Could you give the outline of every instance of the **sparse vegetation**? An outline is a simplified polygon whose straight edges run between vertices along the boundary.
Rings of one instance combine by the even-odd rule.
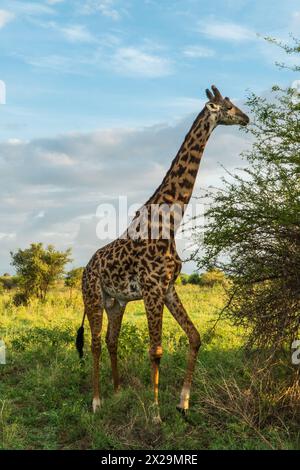
[[[217,269],[212,269],[204,273],[199,274],[198,272],[194,272],[189,275],[184,273],[180,274],[176,282],[177,285],[184,285],[188,284],[205,286],[212,287],[217,284],[225,287],[229,285],[229,282],[225,275],[221,270]]]
[[[261,386],[262,380],[267,381],[270,374],[282,378],[288,375],[283,363],[267,374],[256,367],[255,356],[250,356],[242,349],[244,330],[232,327],[227,321],[221,320],[212,332],[211,328],[226,300],[224,289],[217,283],[213,287],[188,285],[177,287],[187,309],[202,335],[203,341],[196,370],[189,417],[185,422],[174,407],[177,403],[184,371],[188,340],[166,309],[164,316],[164,355],[162,359],[160,397],[163,422],[161,427],[154,426],[150,420],[152,397],[146,319],[142,302],[133,302],[128,305],[120,338],[120,365],[123,388],[119,394],[113,395],[110,366],[107,350],[103,347],[101,375],[103,406],[99,414],[94,416],[91,411],[91,357],[89,353],[89,332],[86,328],[86,361],[81,366],[74,346],[75,333],[83,315],[80,292],[75,288],[71,303],[68,290],[61,285],[50,291],[45,302],[32,298],[27,307],[14,305],[12,292],[6,291],[0,296],[1,336],[7,347],[7,364],[0,366],[0,447],[4,449],[275,449],[294,449],[299,447],[299,408],[287,406],[287,395],[284,409],[282,398],[282,381],[278,381],[278,388],[266,394],[266,387]]]

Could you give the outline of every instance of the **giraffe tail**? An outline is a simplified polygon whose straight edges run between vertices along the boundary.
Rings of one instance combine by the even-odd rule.
[[[77,332],[76,343],[75,342],[78,353],[81,360],[83,357],[84,336],[84,322],[86,313],[84,312],[82,323],[80,327]]]

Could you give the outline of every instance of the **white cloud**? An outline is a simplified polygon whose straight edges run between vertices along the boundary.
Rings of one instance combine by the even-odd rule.
[[[209,37],[216,39],[221,39],[231,41],[247,41],[256,39],[256,34],[248,28],[238,24],[230,22],[219,21],[211,19],[209,19],[198,22],[198,30],[202,33]]]
[[[112,58],[111,65],[115,71],[120,74],[135,77],[145,77],[152,78],[164,76],[171,74],[172,69],[170,60],[153,54],[147,53],[134,47],[124,47],[117,49]]]
[[[193,58],[205,58],[212,57],[215,55],[215,51],[212,49],[207,47],[194,45],[190,45],[192,46],[187,46],[183,49],[183,53],[186,57]]]
[[[175,123],[177,119],[181,120],[183,115],[186,115],[190,113],[197,112],[203,107],[205,101],[203,100],[185,96],[173,96],[165,99],[155,100],[151,100],[151,105],[158,113],[162,113],[167,116],[168,121]]]
[[[291,30],[295,31],[295,32],[299,30],[300,22],[300,11],[297,11],[293,12],[291,17],[290,26]]]
[[[92,71],[99,73],[105,68],[119,75],[137,78],[155,78],[170,75],[173,71],[171,61],[157,54],[146,52],[134,47],[119,47],[109,43],[105,48],[101,48],[98,43],[93,37],[81,35],[81,32],[68,31],[69,35],[68,41],[89,42],[95,41],[96,47],[91,48],[87,53],[63,55],[55,54],[44,56],[18,56],[25,62],[35,67],[46,68],[62,73],[68,73],[86,76]]]
[[[60,4],[58,3],[62,3],[65,1],[63,0],[47,0],[47,3],[51,5]]]
[[[54,32],[59,34],[63,36],[67,41],[75,43],[89,43],[96,42],[96,38],[93,35],[87,28],[85,25],[79,24],[71,24],[63,26],[55,21],[35,21],[35,23],[41,28],[53,30]],[[108,38],[112,38],[112,35],[109,36],[105,35],[106,42]],[[52,55],[57,57],[60,55]]]
[[[60,29],[61,33],[71,42],[81,42],[85,43],[92,42],[95,40],[92,34],[87,30],[85,26],[81,25],[72,25],[61,28]]]
[[[74,163],[71,157],[68,155],[64,153],[56,152],[46,152],[44,155],[45,160],[50,163],[48,164],[55,167],[66,166],[72,166]]]
[[[19,145],[23,143],[23,141],[17,138],[12,138],[8,139],[7,143],[13,145]]]
[[[24,61],[29,64],[36,67],[47,68],[58,71],[63,72],[67,72],[71,71],[74,64],[72,60],[66,56],[54,55],[48,55],[50,56],[23,57]]]
[[[31,17],[47,14],[51,15],[55,13],[55,11],[52,7],[45,4],[34,2],[26,1],[10,0],[10,7],[18,16],[19,14]]]
[[[33,217],[40,218],[41,218],[45,217],[45,211],[40,211]]]
[[[97,2],[98,4],[98,10],[105,16],[110,18],[114,20],[119,20],[120,18],[120,13],[114,8],[113,7],[114,2],[111,0],[104,0]]]
[[[0,240],[6,239],[10,240],[15,238],[16,234],[14,233],[6,233],[0,232]]]
[[[129,204],[136,203],[140,206],[159,185],[191,124],[196,114],[192,114],[173,125],[157,125],[145,128],[100,130],[88,133],[74,133],[46,139],[37,139],[27,142],[6,142],[0,143],[1,184],[0,189],[0,273],[9,270],[9,251],[28,246],[31,242],[40,241],[46,244],[52,243],[60,249],[72,246],[76,265],[84,265],[96,249],[106,243],[96,237],[96,227],[99,220],[95,216],[98,205],[104,202],[117,205],[118,195],[127,195]],[[213,134],[205,151],[195,189],[204,188],[209,184],[217,185],[219,176],[225,173],[217,162],[223,163],[228,170],[241,165],[240,152],[245,149],[247,142],[243,134],[236,128],[220,127]]]
[[[2,10],[1,8],[0,13],[0,29],[2,28],[14,18],[14,14],[6,10]]]
[[[119,20],[121,18],[121,14],[119,10],[115,7],[116,1],[114,0],[87,0],[83,6],[83,12],[87,14],[91,14],[98,11],[99,12],[104,16],[109,18],[115,21]]]

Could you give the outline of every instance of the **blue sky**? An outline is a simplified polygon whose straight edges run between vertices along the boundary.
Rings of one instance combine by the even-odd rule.
[[[18,136],[23,138],[52,135],[58,132],[73,130],[88,130],[99,127],[145,124],[178,117],[185,112],[196,110],[197,104],[195,100],[203,98],[203,90],[213,81],[230,96],[240,98],[244,96],[246,88],[259,92],[270,86],[272,82],[285,82],[288,77],[272,65],[279,51],[258,38],[256,34],[286,37],[288,32],[300,30],[300,7],[297,1],[263,1],[231,0],[213,1],[116,1],[111,0],[17,1],[0,1],[1,15],[1,79],[7,83],[7,110],[2,111],[6,124],[0,131],[1,138],[11,137],[13,125],[18,131]]]
[[[143,0],[53,0],[27,1],[1,0],[0,4],[1,80],[5,81],[7,89],[7,104],[0,107],[0,164],[4,182],[0,196],[0,272],[9,269],[8,250],[35,241],[53,242],[60,247],[73,246],[76,264],[85,264],[99,243],[95,236],[95,210],[102,201],[114,201],[119,194],[128,194],[132,202],[143,202],[159,184],[192,119],[204,103],[204,89],[212,83],[216,84],[224,94],[241,104],[248,90],[265,94],[275,82],[286,86],[297,78],[292,72],[275,68],[274,62],[284,57],[278,48],[266,43],[260,36],[270,35],[287,41],[289,33],[298,34],[300,23],[300,1],[227,0],[210,2],[202,0],[168,1]],[[245,139],[236,129],[219,130],[210,147],[199,179],[201,187],[218,180],[220,173],[217,162],[230,167],[238,163],[239,152],[246,146]]]

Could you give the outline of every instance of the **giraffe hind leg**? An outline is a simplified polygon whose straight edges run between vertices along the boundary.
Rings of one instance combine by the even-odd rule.
[[[116,393],[120,386],[120,382],[118,368],[118,359],[117,354],[118,346],[118,342],[123,316],[126,306],[121,306],[116,299],[110,299],[110,302],[105,302],[105,309],[107,313],[108,320],[108,324],[106,336],[106,342],[107,346],[110,356],[114,389]]]
[[[199,333],[189,317],[177,294],[174,285],[169,290],[165,299],[165,303],[170,312],[175,319],[187,335],[189,340],[189,350],[187,367],[183,385],[180,397],[180,402],[176,409],[185,414],[189,407],[189,402],[191,385],[199,348],[200,348],[201,342]]]

